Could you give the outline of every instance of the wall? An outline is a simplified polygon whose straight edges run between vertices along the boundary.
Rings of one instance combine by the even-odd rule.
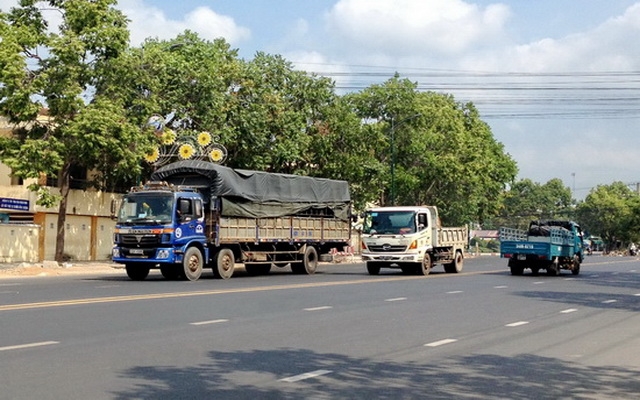
[[[40,235],[40,226],[33,224],[0,224],[0,236],[2,239],[0,242],[0,262],[4,263],[25,262],[38,262],[38,246]]]

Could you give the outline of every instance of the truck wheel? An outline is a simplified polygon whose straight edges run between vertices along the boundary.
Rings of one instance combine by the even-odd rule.
[[[203,257],[201,251],[196,247],[189,247],[186,252],[183,259],[183,270],[185,278],[191,281],[195,281],[199,279],[202,273],[203,269]]]
[[[575,254],[573,262],[573,267],[571,271],[573,275],[578,275],[580,271],[580,258],[577,254],[576,256]]]
[[[462,271],[463,267],[463,262],[464,260],[462,252],[458,251],[456,251],[453,262],[445,264],[444,263],[444,268],[446,273],[458,273]]]
[[[180,270],[179,266],[172,264],[168,264],[166,265],[161,265],[160,268],[161,273],[164,278],[168,280],[176,280],[180,278],[181,276],[182,271]]]
[[[233,275],[235,262],[233,251],[229,249],[221,249],[216,255],[215,264],[212,268],[215,277],[219,279],[229,279]]]
[[[559,265],[555,263],[551,263],[547,268],[547,275],[552,276],[556,276],[560,275],[560,270]]]
[[[306,273],[310,275],[314,274],[316,272],[318,264],[318,254],[316,249],[312,246],[307,246],[304,255],[303,262],[304,268]]]
[[[429,275],[431,269],[432,263],[431,257],[429,253],[425,253],[422,263],[418,266],[417,271],[418,275],[422,275],[425,276]]]
[[[380,271],[380,265],[369,262],[367,262],[366,265],[367,270],[370,275],[379,275]]]
[[[515,276],[519,276],[523,275],[524,269],[522,266],[515,265],[511,265],[510,268],[511,274]]]
[[[126,264],[125,269],[127,274],[130,279],[136,281],[140,281],[145,280],[148,275],[150,271],[150,267],[142,265],[136,264]]]

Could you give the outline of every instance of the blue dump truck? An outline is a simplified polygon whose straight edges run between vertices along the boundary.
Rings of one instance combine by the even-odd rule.
[[[113,261],[125,265],[127,275],[133,280],[145,280],[151,269],[159,269],[165,278],[196,280],[200,278],[204,268],[211,268],[215,277],[225,279],[232,277],[236,263],[242,263],[249,275],[267,274],[273,267],[290,267],[293,273],[315,274],[320,256],[349,245],[351,234],[351,203],[347,181],[234,169],[203,161],[183,160],[161,167],[151,175],[151,182],[134,188],[124,196],[120,205],[112,204],[113,217],[117,219],[114,234]]]
[[[581,264],[583,260],[583,236],[580,226],[572,221],[549,220],[549,221],[531,221],[528,230],[524,230],[504,227],[499,229],[500,249],[500,257],[508,259],[508,265],[512,275],[522,275],[526,268],[531,269],[533,275],[537,275],[541,269],[545,269],[548,275],[559,275],[562,269],[570,270],[575,275],[579,274]]]

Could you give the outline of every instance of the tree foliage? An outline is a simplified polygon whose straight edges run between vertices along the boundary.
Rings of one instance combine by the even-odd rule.
[[[592,190],[577,207],[576,214],[584,229],[591,234],[602,237],[608,245],[614,245],[619,241],[623,243],[640,240],[640,195],[632,191],[628,186],[621,182],[615,182],[609,185],[601,185]]]
[[[515,163],[494,138],[487,124],[481,121],[478,113],[472,104],[463,105],[455,101],[452,96],[428,92],[417,92],[415,84],[397,76],[380,85],[373,85],[360,93],[352,94],[349,98],[359,116],[368,123],[364,132],[369,136],[366,140],[374,144],[375,157],[384,167],[378,180],[379,203],[411,205],[429,204],[439,206],[444,220],[451,224],[482,220],[496,212],[500,203],[500,194],[514,178],[517,171]]]
[[[498,217],[492,220],[493,227],[504,226],[526,228],[531,220],[544,219],[572,219],[574,215],[574,204],[570,188],[566,187],[560,179],[554,178],[543,184],[538,183],[528,179],[523,179],[512,184],[508,190],[504,192],[503,206]]]
[[[110,87],[109,77],[126,73],[115,62],[127,48],[128,40],[127,20],[121,12],[114,8],[115,0],[85,0],[49,1],[46,8],[40,8],[42,3],[34,0],[21,0],[20,5],[0,15],[0,113],[18,127],[15,137],[5,138],[0,143],[0,157],[17,177],[39,179],[45,175],[58,177],[58,193],[51,192],[39,182],[30,187],[39,194],[38,204],[52,206],[60,199],[56,251],[56,261],[62,261],[64,245],[64,230],[71,169],[76,166],[103,171],[137,171],[140,154],[144,154],[146,138],[128,114],[120,92]],[[60,26],[50,27],[45,12],[61,18]],[[38,115],[46,108],[46,115]]]

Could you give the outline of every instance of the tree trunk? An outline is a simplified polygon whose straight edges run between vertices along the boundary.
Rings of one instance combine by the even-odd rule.
[[[57,222],[57,229],[55,253],[55,261],[60,262],[64,262],[65,229],[66,217],[68,201],[68,196],[70,189],[70,171],[71,167],[70,163],[66,163],[61,170],[58,180],[58,186],[60,190],[61,198]]]

